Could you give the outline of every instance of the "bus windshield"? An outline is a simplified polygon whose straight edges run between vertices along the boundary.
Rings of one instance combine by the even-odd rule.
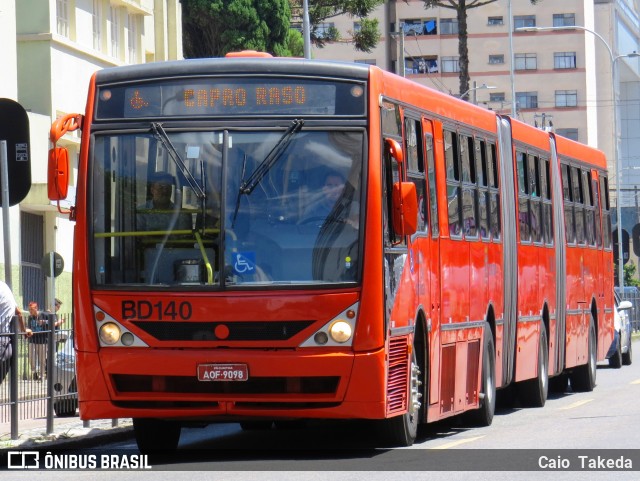
[[[93,282],[100,287],[150,286],[154,288],[185,285],[219,289],[251,285],[255,286],[353,283],[359,282],[360,232],[364,130],[301,129],[302,122],[295,123],[287,131],[271,129],[189,131],[164,128],[158,124],[144,132],[95,133],[92,168]]]

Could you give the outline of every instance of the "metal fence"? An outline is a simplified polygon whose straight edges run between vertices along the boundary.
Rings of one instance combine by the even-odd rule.
[[[626,300],[630,301],[633,305],[631,312],[631,318],[632,332],[636,332],[640,331],[640,291],[637,287],[627,286],[621,289],[618,287],[615,288],[620,296],[621,300]]]
[[[17,319],[12,320],[10,332],[0,334],[4,338],[11,341],[13,352],[9,373],[0,385],[0,423],[11,423],[11,437],[16,440],[19,432],[19,421],[27,419],[46,418],[48,434],[53,431],[54,416],[75,416],[78,403],[75,370],[75,357],[73,349],[73,323],[71,314],[58,314],[65,321],[53,331],[42,331],[42,335],[47,338],[44,347],[39,347],[22,333],[17,333]]]

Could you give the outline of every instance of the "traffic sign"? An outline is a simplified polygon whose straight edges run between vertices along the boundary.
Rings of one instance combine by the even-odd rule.
[[[46,277],[51,277],[51,258],[53,255],[53,277],[58,277],[63,271],[64,267],[64,263],[63,259],[61,255],[55,252],[49,252],[44,255],[41,262],[41,267]]]
[[[6,141],[7,147],[7,161],[9,201],[10,206],[16,205],[26,197],[31,187],[31,179],[29,133],[29,121],[27,113],[20,104],[10,99],[0,98],[0,141]],[[0,207],[3,201],[0,197]]]

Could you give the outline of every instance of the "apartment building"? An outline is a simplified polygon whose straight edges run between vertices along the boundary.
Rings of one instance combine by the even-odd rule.
[[[601,149],[606,153],[609,161],[613,205],[617,202],[618,182],[617,160],[619,155],[623,237],[631,239],[628,249],[637,266],[640,253],[640,192],[640,139],[640,79],[639,60],[632,52],[640,52],[639,0],[582,0],[544,1],[534,6],[527,0],[498,0],[493,3],[468,11],[468,40],[470,83],[469,100],[485,107]],[[440,7],[426,9],[422,0],[392,0],[379,7],[371,17],[378,19],[382,34],[379,44],[369,53],[355,51],[350,40],[358,27],[357,20],[346,16],[332,19],[321,26],[320,33],[339,31],[339,40],[312,50],[312,58],[352,61],[374,64],[451,95],[460,95],[459,80],[458,23],[455,10]],[[518,31],[530,27],[554,27],[545,31]],[[637,245],[634,252],[634,231]]]
[[[30,156],[32,176],[32,187],[27,197],[17,206],[11,208],[11,240],[12,286],[19,303],[24,304],[35,299],[43,307],[55,296],[71,305],[71,267],[73,259],[73,223],[48,200],[46,184],[50,125],[55,118],[70,112],[84,113],[89,79],[94,72],[103,68],[121,65],[182,58],[181,6],[179,0],[0,0],[0,35],[3,47],[0,57],[5,70],[0,78],[0,96],[18,101],[28,112],[30,124]],[[57,252],[62,256],[65,265],[63,274],[56,278],[53,290],[43,274],[41,260],[47,252]],[[72,166],[77,163],[80,136],[76,132],[66,135],[60,143],[69,149]],[[70,181],[69,198],[74,202],[75,171]]]

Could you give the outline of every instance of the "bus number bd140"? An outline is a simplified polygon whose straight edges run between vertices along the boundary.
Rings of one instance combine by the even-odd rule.
[[[219,88],[197,89],[184,89],[184,106],[187,108],[214,108],[221,105],[227,107],[244,107],[248,105],[260,106],[275,105],[303,105],[306,101],[306,94],[305,87],[301,86],[289,86],[277,87],[274,86],[270,87],[256,87],[252,89],[242,88]]]
[[[174,320],[178,319],[183,320],[187,320],[191,318],[192,314],[192,306],[190,302],[184,301],[181,302],[171,301],[166,302],[160,301],[154,303],[143,300],[123,300],[121,305],[122,319],[135,319],[140,320],[144,319],[165,320],[169,319]]]

